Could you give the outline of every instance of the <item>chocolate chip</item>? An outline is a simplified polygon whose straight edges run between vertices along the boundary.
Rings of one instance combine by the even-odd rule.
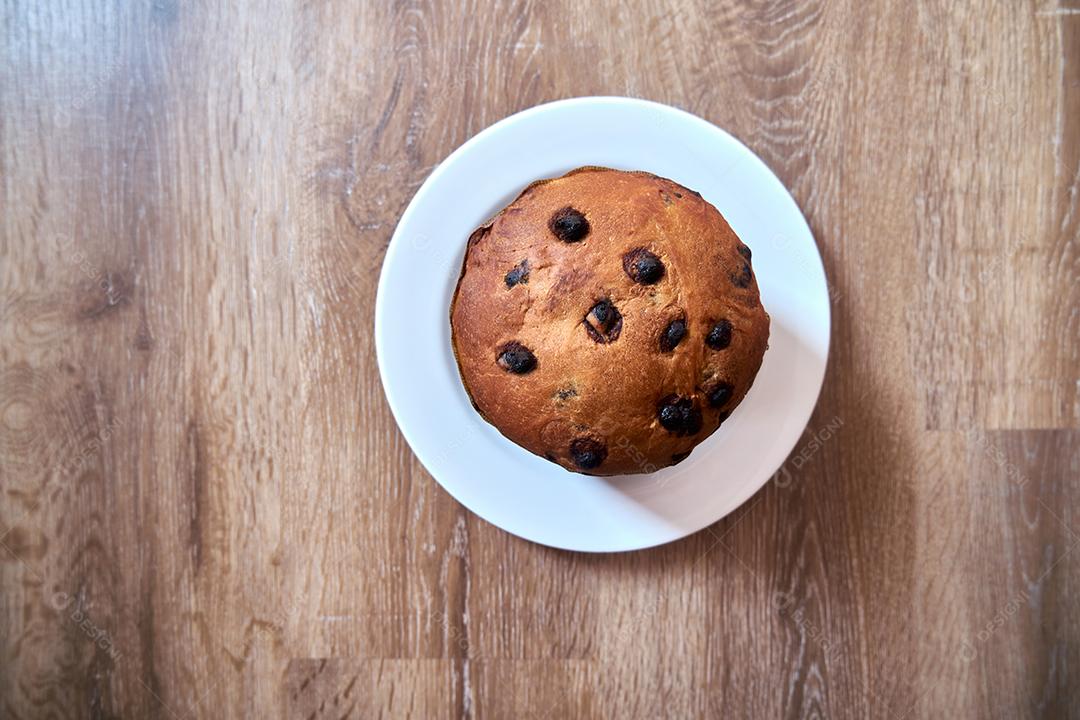
[[[691,451],[685,451],[687,452],[674,453],[671,457],[672,464],[677,464],[681,462],[691,455]]]
[[[626,253],[623,258],[623,267],[628,276],[635,282],[641,284],[653,284],[659,281],[665,274],[665,268],[661,260],[653,253],[645,248],[636,248]]]
[[[708,346],[715,350],[722,350],[726,348],[731,344],[733,326],[727,319],[722,319],[715,324],[708,334],[705,341]]]
[[[586,329],[591,339],[598,343],[605,344],[615,341],[620,336],[622,325],[622,315],[610,300],[605,299],[598,302],[593,306],[583,320]]]
[[[594,469],[603,463],[607,456],[608,452],[605,444],[592,438],[585,437],[574,439],[570,444],[570,454],[574,464],[583,469]]]
[[[745,245],[741,245],[737,248],[739,253],[745,260],[750,261],[752,257],[752,253],[750,248]]]
[[[684,318],[677,318],[669,323],[663,332],[660,338],[660,347],[662,353],[672,352],[685,336],[687,330]]]
[[[527,347],[517,342],[510,342],[502,346],[497,357],[497,363],[504,369],[515,374],[525,374],[531,372],[537,365],[536,357]]]
[[[720,407],[727,403],[733,395],[734,388],[730,383],[720,382],[708,392],[708,398],[709,402],[712,407]]]
[[[601,323],[606,323],[613,318],[615,309],[612,303],[608,300],[602,300],[595,305],[591,311],[596,320]]]
[[[529,264],[527,259],[521,261],[518,265],[506,273],[504,280],[508,289],[513,287],[518,284],[527,284],[529,277]]]
[[[658,418],[660,423],[666,430],[680,436],[696,434],[702,428],[702,416],[696,402],[692,399],[672,394],[662,399],[658,405]]]
[[[737,272],[732,274],[730,278],[732,282],[736,287],[745,288],[749,286],[753,278],[752,272],[750,264],[744,262],[741,269]]]
[[[571,386],[572,387],[563,388],[556,390],[555,395],[559,401],[566,401],[578,394],[575,388]]]
[[[590,226],[584,215],[580,211],[568,206],[555,212],[549,222],[549,228],[556,237],[564,242],[570,243],[582,240],[590,232]]]
[[[682,194],[678,192],[674,192],[675,197],[679,199],[680,199],[684,196]]]

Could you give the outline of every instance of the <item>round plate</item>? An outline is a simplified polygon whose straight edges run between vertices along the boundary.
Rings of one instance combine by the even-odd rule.
[[[560,101],[531,108],[496,123],[462,145],[431,173],[404,213],[391,240],[381,272],[375,311],[376,356],[388,402],[407,442],[428,471],[456,499],[484,519],[520,537],[554,547],[583,551],[625,551],[653,546],[681,538],[717,521],[751,497],[780,467],[800,437],[816,403],[826,368],[830,329],[829,297],[822,263],[809,228],[792,197],[764,163],[732,136],[698,117],[664,105],[629,98],[593,97]],[[600,478],[571,473],[511,443],[475,412],[461,382],[451,346],[449,307],[470,233],[516,197],[533,180],[558,176],[582,165],[649,171],[698,191],[717,208],[752,251],[762,302],[772,317],[770,347],[752,389],[731,417],[681,464],[651,474]]]

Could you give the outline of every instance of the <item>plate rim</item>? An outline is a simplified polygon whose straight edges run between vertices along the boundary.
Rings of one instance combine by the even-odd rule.
[[[798,220],[809,237],[814,250],[813,262],[823,278],[827,294],[829,283],[820,248],[802,209],[789,190],[767,163],[743,142],[723,128],[686,110],[651,100],[623,96],[602,95],[571,97],[538,104],[508,115],[481,129],[456,148],[434,167],[414,193],[400,217],[386,247],[378,279],[374,309],[374,333],[376,361],[383,393],[398,429],[413,455],[438,486],[471,513],[508,534],[539,545],[567,551],[602,554],[638,551],[665,545],[694,535],[731,514],[764,488],[783,466],[798,445],[798,439],[760,483],[752,483],[740,493],[724,513],[696,527],[679,529],[668,537],[612,548],[585,548],[524,536],[479,513],[439,478],[421,452],[417,451],[412,432],[403,425],[400,419],[400,409],[388,387],[384,350],[385,287],[392,256],[396,256],[402,249],[401,232],[413,215],[424,196],[455,159],[466,153],[486,136],[502,128],[535,115],[556,111],[575,105],[623,105],[644,107],[663,113],[673,114],[713,132],[719,132],[743,151],[757,160],[788,197],[797,211]],[[827,301],[824,305],[824,353],[813,401],[799,422],[804,432],[818,405],[824,385],[832,344],[832,305]],[[449,308],[446,319],[449,324]]]

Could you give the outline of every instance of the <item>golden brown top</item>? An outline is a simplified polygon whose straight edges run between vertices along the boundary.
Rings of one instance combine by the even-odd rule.
[[[646,173],[588,167],[530,185],[517,199],[471,235],[451,311],[453,343],[463,381],[478,411],[512,441],[573,471],[604,475],[649,472],[681,460],[728,416],[752,385],[767,345],[769,324],[750,264],[751,254],[712,205],[678,183]]]

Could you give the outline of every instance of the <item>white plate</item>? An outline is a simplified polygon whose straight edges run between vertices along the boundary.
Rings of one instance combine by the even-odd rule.
[[[823,266],[809,228],[791,196],[764,163],[732,136],[698,117],[664,105],[629,98],[593,97],[567,100],[534,107],[496,123],[462,145],[432,172],[406,209],[391,240],[381,272],[375,311],[375,334],[378,362],[387,399],[405,438],[426,469],[455,498],[482,518],[520,537],[554,547],[584,551],[621,551],[644,548],[679,539],[719,520],[753,495],[781,466],[808,423],[823,381],[830,334],[830,306]],[[735,413],[682,464],[647,475],[600,478],[571,473],[511,443],[474,411],[459,378],[450,340],[449,307],[469,234],[535,179],[553,177],[585,164],[648,171],[696,190],[718,208],[742,240],[751,247],[762,301],[772,320],[770,346],[753,387]]]

